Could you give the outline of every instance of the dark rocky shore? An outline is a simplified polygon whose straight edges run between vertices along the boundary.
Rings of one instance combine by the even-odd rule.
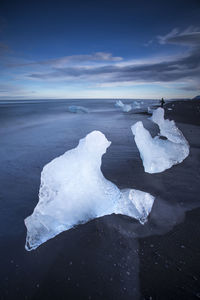
[[[166,108],[172,108],[172,111],[166,110],[166,117],[168,117],[172,119],[175,118],[176,122],[186,123],[187,124],[200,125],[200,99],[198,100],[178,101],[172,102],[168,104],[165,105]]]

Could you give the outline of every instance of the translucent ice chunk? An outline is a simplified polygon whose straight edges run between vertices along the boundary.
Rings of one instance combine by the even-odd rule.
[[[115,106],[120,108],[124,106],[123,102],[121,100],[117,100],[115,104]]]
[[[141,104],[143,104],[143,102],[137,101],[133,101],[132,106],[133,109],[136,109],[141,108]]]
[[[121,190],[122,195],[121,200],[119,203],[118,210],[117,214],[118,213],[119,213],[132,217],[139,220],[141,224],[144,224],[147,220],[148,215],[151,211],[154,201],[155,198],[150,194],[139,190],[131,189],[123,189],[125,190]]]
[[[121,192],[118,187],[104,177],[101,171],[101,157],[106,151],[107,147],[111,144],[101,132],[97,131],[93,131],[84,138],[80,140],[78,146],[74,149],[70,150],[53,160],[44,167],[41,176],[41,182],[39,196],[39,201],[33,212],[33,214],[25,219],[25,224],[27,228],[26,250],[31,250],[36,248],[41,244],[65,230],[67,230],[78,224],[83,223],[95,218],[114,213],[119,214],[124,214],[138,219],[142,224],[147,217],[151,209],[153,202],[153,197],[147,193],[131,190],[125,192]]]
[[[77,106],[73,105],[74,106],[69,106],[68,109],[69,112],[74,113],[87,113],[90,111],[86,108],[81,106]]]
[[[123,112],[127,112],[131,111],[132,107],[130,104],[124,104],[121,100],[117,100],[115,104],[115,106],[121,108]]]
[[[164,119],[164,109],[160,107],[153,111],[153,114],[151,118],[149,119],[151,120],[159,126],[161,136],[165,136],[168,140],[174,142],[174,143],[184,145],[186,149],[187,150],[185,154],[187,153],[186,157],[188,156],[189,152],[189,146],[187,141],[180,130],[177,128],[175,122],[172,120]]]
[[[148,130],[144,128],[142,122],[140,121],[135,124],[131,127],[133,134],[135,137],[135,141],[140,153],[141,159],[142,159],[145,172],[152,173],[156,173],[161,172],[171,167],[175,164],[182,162],[189,154],[189,146],[181,131],[175,125],[174,121],[166,120],[164,118],[164,110],[161,108],[156,109],[158,110],[153,111],[153,115],[150,119],[159,126],[160,134],[161,135],[155,137],[153,139]],[[163,136],[167,139],[160,138],[160,136]]]

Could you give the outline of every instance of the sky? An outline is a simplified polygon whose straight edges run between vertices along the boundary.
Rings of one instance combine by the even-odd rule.
[[[200,94],[200,0],[150,0],[112,0],[90,1],[86,0],[62,1],[2,0],[0,6],[0,100],[11,99],[92,98],[163,98],[191,98]]]

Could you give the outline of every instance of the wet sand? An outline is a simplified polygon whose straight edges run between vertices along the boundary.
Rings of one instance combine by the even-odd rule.
[[[149,119],[147,114],[123,113],[115,109],[113,100],[101,101],[85,100],[84,104],[91,112],[87,114],[72,114],[67,111],[67,105],[84,105],[78,101],[53,101],[36,103],[6,104],[0,105],[0,137],[1,141],[0,158],[1,171],[0,176],[0,198],[1,202],[0,217],[1,269],[0,268],[1,299],[133,299],[200,299],[200,250],[199,232],[200,200],[199,193],[200,171],[200,101],[176,102],[166,104],[165,108],[167,117],[175,120],[177,124],[190,144],[190,154],[184,162],[162,173],[152,175],[145,173],[130,128],[136,121],[141,120],[154,136],[159,129]],[[77,145],[78,140],[94,129],[101,130],[112,143],[103,159],[102,168],[104,176],[122,188],[130,187],[146,191],[156,196],[155,202],[148,222],[143,226],[133,219],[119,215],[106,216],[62,233],[42,245],[34,251],[28,252],[24,249],[26,230],[23,219],[31,214],[37,202],[41,171],[44,165],[52,159]]]

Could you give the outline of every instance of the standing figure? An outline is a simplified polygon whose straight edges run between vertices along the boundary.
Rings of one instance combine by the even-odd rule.
[[[163,98],[160,100],[160,105],[162,108],[165,102]]]

